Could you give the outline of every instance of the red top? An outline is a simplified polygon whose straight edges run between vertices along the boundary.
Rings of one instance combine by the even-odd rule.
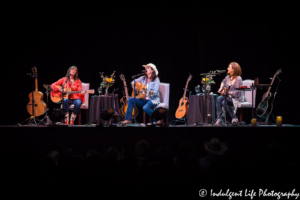
[[[55,86],[61,86],[65,83],[66,79],[66,77],[59,79],[58,81],[50,85],[53,90],[51,93],[52,96],[57,96],[61,95],[61,92],[60,92],[58,87]],[[80,80],[78,79],[76,79],[74,83],[71,86],[69,79],[67,82],[64,86],[64,88],[69,87],[70,87],[72,91],[82,91],[82,84]],[[85,95],[83,95],[80,93],[76,93],[68,96],[69,99],[81,99],[83,104],[84,101],[85,103]]]

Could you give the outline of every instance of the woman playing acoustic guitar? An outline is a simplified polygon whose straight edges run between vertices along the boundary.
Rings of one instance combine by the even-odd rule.
[[[81,91],[83,92],[69,95],[68,94],[68,98],[63,98],[63,108],[66,112],[65,117],[65,124],[75,125],[74,124],[74,122],[76,117],[79,112],[81,104],[86,101],[85,100],[84,95],[85,91],[82,91],[82,83],[78,77],[78,70],[76,66],[71,66],[68,70],[66,75],[67,76],[60,79],[56,82],[51,85],[51,87],[53,90],[53,95],[61,95],[61,94],[71,90],[72,91]],[[69,118],[69,105],[72,105],[70,104],[74,104],[73,112],[71,116],[71,118]],[[63,88],[60,86],[64,86]],[[70,124],[69,122],[70,119]]]
[[[232,119],[232,123],[237,123],[238,119],[236,115],[237,105],[242,102],[242,92],[234,89],[239,88],[243,84],[241,76],[241,68],[239,64],[235,62],[231,62],[227,68],[228,72],[227,71],[228,76],[225,77],[222,82],[219,90],[217,91],[222,94],[217,99],[216,105],[217,111],[217,116],[221,115],[222,110],[222,106],[223,108],[225,105],[226,110]],[[215,124],[215,125],[219,125],[222,123],[222,119],[220,117]],[[225,100],[224,96],[227,96],[226,103],[226,107],[225,104]],[[234,106],[235,110],[232,109],[232,106]],[[227,91],[223,91],[225,87]]]
[[[146,86],[146,90],[149,91],[153,91],[153,95],[148,95],[150,94],[146,93],[145,99],[140,99],[136,98],[136,105],[139,106],[143,106],[143,110],[149,115],[151,116],[153,112],[153,110],[152,110],[156,105],[160,103],[159,94],[159,89],[160,81],[157,75],[158,75],[158,71],[155,65],[151,63],[148,64],[143,66],[146,70],[146,75],[139,78],[134,81],[137,82],[141,82],[143,86],[144,85]],[[122,123],[126,124],[130,124],[131,122],[132,113],[134,101],[134,97],[130,97],[128,101],[128,106],[124,121]],[[163,122],[160,120],[156,122],[156,124],[160,124]],[[132,88],[134,82],[131,82]]]

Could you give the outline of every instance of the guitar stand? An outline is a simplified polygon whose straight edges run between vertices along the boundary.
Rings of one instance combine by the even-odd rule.
[[[186,127],[187,125],[187,118],[181,118],[183,119],[174,120],[169,124],[172,125],[176,125],[177,122],[184,122]],[[174,123],[173,124],[173,122],[174,122]]]
[[[30,116],[30,117],[26,119],[20,123],[17,124],[20,126],[36,126],[40,124],[41,122],[41,120],[37,119],[38,118],[34,116]],[[27,125],[22,125],[23,123],[27,123]]]
[[[47,102],[46,107],[47,105],[46,113],[43,119],[39,121],[41,122],[38,124],[44,123],[42,124],[47,126],[52,124],[52,122],[49,117],[48,112],[49,108],[48,107],[48,97],[50,92],[46,89],[46,92],[45,92],[47,96]],[[46,121],[46,122],[43,121],[47,120]]]
[[[261,122],[260,125],[267,125],[268,123],[272,123],[270,122],[269,121],[269,117],[271,114],[275,122],[277,121],[274,119],[273,113],[272,115],[273,107],[271,111],[269,114],[266,118],[265,122]],[[277,94],[278,88],[281,81],[278,77],[277,75],[276,77],[278,80],[279,81],[277,85],[276,90],[274,94],[274,97],[272,101],[272,106],[273,104],[273,103]]]

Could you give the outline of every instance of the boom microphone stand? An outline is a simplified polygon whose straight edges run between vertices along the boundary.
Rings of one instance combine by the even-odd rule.
[[[142,74],[139,74],[132,76],[134,84],[133,88],[134,94],[134,102],[133,109],[135,109],[136,103],[136,94],[135,85],[135,81],[136,77],[141,76],[146,74],[144,73],[140,73]],[[136,115],[134,115],[134,126],[136,126],[137,125],[136,120]],[[136,110],[133,112],[136,113]]]
[[[119,88],[115,89],[115,87],[112,92],[113,94],[113,106],[114,114],[114,118],[117,117],[121,118],[120,117],[120,116],[118,112],[116,111],[115,100],[115,93],[118,89]],[[111,118],[109,123],[110,127],[112,125],[111,122],[112,118]]]
[[[211,114],[207,113],[207,105],[208,107],[207,102],[207,95],[206,86],[207,88],[206,80],[207,76],[212,76],[210,77],[214,76],[219,75],[224,72],[220,70],[215,70],[217,71],[211,71],[208,73],[203,73],[199,74],[205,76],[204,87],[204,96],[205,94],[204,99],[204,115],[206,115],[204,119],[203,118],[205,126],[206,124],[206,118],[207,120],[208,122],[209,120],[208,116],[209,117],[211,118],[212,117]],[[199,122],[195,124],[197,124],[198,125],[202,123],[200,122]],[[201,91],[201,88],[200,89]]]

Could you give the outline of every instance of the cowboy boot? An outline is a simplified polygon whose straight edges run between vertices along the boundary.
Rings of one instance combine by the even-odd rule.
[[[73,113],[72,113],[70,121],[70,125],[74,125],[74,122],[77,115],[76,115]]]
[[[65,124],[68,125],[69,125],[69,113],[68,111],[65,115]]]

